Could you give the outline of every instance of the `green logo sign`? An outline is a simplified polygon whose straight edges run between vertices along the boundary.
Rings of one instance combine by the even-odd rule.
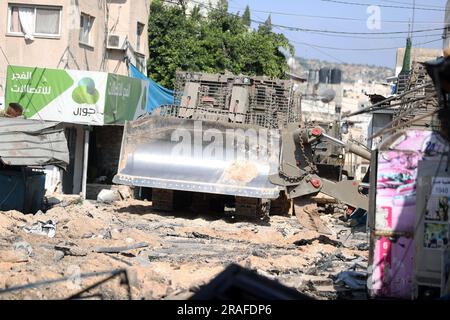
[[[78,104],[92,104],[90,105],[96,104],[100,97],[99,93],[95,87],[95,82],[90,78],[82,78],[78,83],[78,87],[74,89],[73,93],[72,94],[72,99]]]

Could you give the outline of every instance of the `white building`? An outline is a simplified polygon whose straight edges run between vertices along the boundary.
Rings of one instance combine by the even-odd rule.
[[[192,11],[197,5],[200,9],[200,13],[205,16],[210,8],[217,7],[219,3],[222,0],[168,0],[164,2],[169,5],[171,4],[176,5],[185,5],[188,13],[192,12]]]

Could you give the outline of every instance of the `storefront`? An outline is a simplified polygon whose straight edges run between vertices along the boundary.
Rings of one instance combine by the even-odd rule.
[[[146,113],[148,82],[143,80],[108,73],[73,70],[65,70],[16,66],[8,66],[6,86],[6,106],[10,103],[19,103],[23,108],[23,116],[28,119],[59,122],[64,127],[68,143],[70,158],[70,163],[66,171],[61,171],[53,167],[46,167],[48,189],[69,194],[81,194],[86,198],[88,181],[94,183],[107,183],[116,164],[120,150],[122,132],[125,121],[133,120]]]

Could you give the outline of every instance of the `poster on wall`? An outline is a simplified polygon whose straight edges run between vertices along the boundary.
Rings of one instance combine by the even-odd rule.
[[[425,218],[427,221],[431,221],[448,222],[449,219],[450,197],[446,196],[431,196],[427,203],[427,207],[425,213]]]
[[[424,234],[424,247],[430,249],[443,249],[448,247],[448,224],[429,223],[425,223]]]
[[[8,66],[6,86],[6,103],[19,103],[23,108],[23,116],[29,119],[55,121],[91,125],[122,124],[127,120],[133,120],[145,113],[148,85],[145,81],[128,77],[99,72],[42,68],[18,66]]]

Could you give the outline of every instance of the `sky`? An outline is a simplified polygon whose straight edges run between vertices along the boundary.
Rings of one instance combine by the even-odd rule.
[[[384,66],[394,68],[396,53],[395,47],[404,47],[406,42],[406,33],[398,34],[373,34],[383,32],[407,32],[413,16],[412,4],[414,0],[338,0],[338,2],[350,2],[364,5],[352,5],[325,0],[229,0],[229,11],[234,13],[238,12],[243,13],[246,5],[250,7],[252,20],[264,21],[271,12],[272,24],[309,29],[345,32],[372,33],[367,35],[361,34],[326,34],[314,32],[295,31],[274,27],[273,32],[284,33],[295,47],[296,56],[331,61]],[[427,48],[442,48],[442,30],[430,30],[443,27],[446,0],[416,0],[416,6],[413,31],[426,30],[430,31],[413,33],[413,46]],[[378,49],[367,51],[353,49]],[[368,8],[374,4],[379,8]],[[380,20],[374,20],[379,14]],[[396,7],[407,7],[405,8],[391,8]]]

